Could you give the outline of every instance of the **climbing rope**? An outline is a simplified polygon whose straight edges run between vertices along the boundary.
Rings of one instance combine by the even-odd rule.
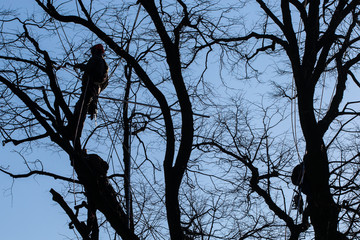
[[[291,93],[291,124],[292,134],[294,141],[297,155],[300,163],[302,162],[302,157],[301,157],[298,145],[297,132],[297,107],[296,109],[297,104],[296,100],[297,98],[297,94],[294,77],[292,78]],[[290,205],[291,205],[288,212],[288,215],[290,215],[292,209],[297,209],[296,214],[295,222],[298,223],[299,212],[299,208],[301,204],[302,199],[301,190],[305,172],[305,164],[302,164],[303,169],[302,169],[299,183],[300,182],[299,186],[293,190],[292,198]],[[303,26],[303,23],[300,17],[297,36],[298,34],[298,46],[301,42],[301,30]],[[304,9],[309,1],[305,0],[303,4],[304,4]]]

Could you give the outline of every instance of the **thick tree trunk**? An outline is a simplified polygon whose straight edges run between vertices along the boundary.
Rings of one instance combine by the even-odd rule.
[[[167,217],[171,240],[183,240],[184,238],[184,234],[182,229],[180,220],[181,218],[180,213],[180,209],[178,197],[179,193],[179,185],[175,180],[174,176],[170,173],[166,178],[165,186],[166,188],[166,201]]]
[[[340,234],[337,229],[338,223],[338,218],[339,210],[332,197],[329,184],[329,164],[326,149],[314,114],[313,101],[313,93],[307,89],[299,89],[298,93],[299,97],[299,111],[301,127],[306,141],[306,150],[307,152],[304,158],[305,168],[304,182],[307,182],[310,189],[310,192],[307,197],[309,205],[309,211],[311,222],[315,231],[315,240],[329,240],[342,239]]]
[[[72,157],[72,161],[79,180],[83,185],[85,190],[85,194],[89,201],[93,203],[95,209],[96,209],[103,213],[107,220],[116,232],[120,235],[122,239],[133,240],[139,239],[131,229],[127,225],[127,217],[125,213],[117,199],[117,194],[106,177],[107,167],[106,169],[107,163],[98,156],[94,154],[91,156],[84,153],[80,154],[76,153]]]
[[[338,216],[339,210],[334,202],[330,192],[329,183],[328,185],[329,177],[327,155],[325,150],[317,149],[312,150],[308,150],[307,156],[304,161],[305,163],[305,181],[309,182],[310,189],[310,193],[307,199],[308,199],[310,214],[310,219],[315,231],[315,240],[322,240],[339,239],[336,237],[338,234],[337,228],[338,222]]]

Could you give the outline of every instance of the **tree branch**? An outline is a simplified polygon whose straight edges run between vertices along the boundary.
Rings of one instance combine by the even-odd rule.
[[[8,144],[6,143],[12,142],[15,146],[20,144],[24,142],[28,142],[41,139],[48,137],[50,135],[47,133],[45,133],[40,135],[32,137],[31,137],[24,139],[19,140],[11,139],[7,139],[3,140],[3,145]]]
[[[55,179],[58,179],[73,183],[81,184],[78,180],[70,178],[68,178],[63,176],[48,172],[36,170],[34,170],[24,174],[14,174],[7,171],[1,168],[0,167],[0,171],[6,174],[15,179],[18,178],[25,178],[29,177],[33,175],[41,175],[51,177]]]
[[[59,134],[54,131],[47,121],[46,118],[41,115],[41,113],[45,114],[55,125],[55,120],[50,113],[43,109],[35,102],[31,100],[29,96],[11,82],[4,78],[5,77],[0,76],[0,82],[1,82],[11,89],[11,90],[15,95],[21,99],[21,100],[29,109],[34,115],[35,117],[44,128],[51,139],[64,149],[66,152],[70,153],[72,148],[69,142],[65,141],[61,138]]]
[[[63,209],[69,217],[76,228],[84,240],[91,240],[89,236],[89,230],[88,230],[86,225],[84,222],[80,222],[77,217],[73,212],[69,206],[67,204],[61,195],[53,189],[51,189],[50,192],[53,196],[53,200],[59,204]]]

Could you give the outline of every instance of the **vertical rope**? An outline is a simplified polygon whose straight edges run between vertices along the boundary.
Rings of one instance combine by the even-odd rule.
[[[124,184],[126,201],[127,219],[127,224],[129,229],[133,228],[132,218],[133,219],[132,213],[132,209],[131,178],[131,143],[132,145],[131,136],[131,126],[132,128],[131,115],[128,119],[128,102],[126,101],[124,104],[124,131],[128,133],[123,135],[128,139],[124,139],[123,147],[124,155],[124,164],[125,170],[124,177],[125,175]],[[126,89],[125,98],[129,97],[131,86],[131,75],[132,69],[131,65],[127,64],[124,68],[124,70],[126,81]],[[131,42],[136,25],[140,12],[141,8],[141,4],[139,4],[137,12],[130,34],[128,43],[126,48],[126,52],[129,52]]]
[[[296,98],[297,92],[295,84],[295,80],[293,76],[292,81],[291,90],[292,88],[291,95],[291,122],[292,134],[294,141],[297,154],[299,162],[303,161],[301,155],[300,157],[300,152],[298,147],[297,132],[297,115],[296,117],[297,112],[296,107],[297,103]],[[300,19],[298,29],[298,46],[301,42],[301,31],[303,24],[301,17]],[[299,183],[298,191],[297,195],[298,193],[297,206],[299,207],[300,202],[302,197],[301,194],[301,188]],[[299,212],[297,208],[295,222],[297,225],[299,214]],[[293,192],[290,205],[292,203],[294,199],[296,190],[294,188]],[[303,4],[305,9],[308,2],[309,1],[305,0]],[[304,173],[305,171],[302,171],[301,182],[302,184]],[[293,206],[290,206],[288,214],[290,215],[292,207]],[[285,238],[286,240],[286,235]]]

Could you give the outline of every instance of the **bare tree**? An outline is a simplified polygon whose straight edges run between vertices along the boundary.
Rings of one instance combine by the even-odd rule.
[[[256,68],[255,64],[264,56],[269,55],[282,61],[285,55],[291,71],[283,68],[283,72],[290,71],[292,76],[288,78],[285,85],[281,83],[281,78],[276,82],[280,95],[292,99],[296,99],[301,129],[306,143],[306,152],[303,158],[305,171],[301,171],[301,182],[302,190],[307,196],[308,205],[307,210],[310,216],[312,225],[315,231],[315,239],[347,239],[346,235],[353,238],[352,230],[342,229],[344,218],[339,213],[346,210],[347,198],[352,199],[351,194],[346,195],[344,191],[339,192],[344,185],[334,186],[334,179],[345,178],[343,161],[329,160],[329,151],[333,152],[334,140],[338,138],[344,127],[357,118],[359,112],[348,106],[354,106],[354,102],[348,102],[344,97],[346,86],[351,79],[358,88],[359,83],[354,72],[358,65],[360,59],[356,49],[359,43],[358,29],[359,1],[281,1],[273,3],[257,0],[258,9],[262,11],[263,15],[252,27],[246,27],[252,31],[246,32],[241,36],[235,34],[231,31],[226,32],[227,36],[224,36],[224,31],[212,33],[213,42],[209,44],[220,44],[226,52],[239,53],[232,60],[241,58],[246,61],[247,69]],[[285,221],[290,229],[292,224],[286,215],[277,209],[259,189],[258,194],[262,196],[268,204],[270,209],[280,218]],[[334,86],[332,94],[330,89],[327,96],[331,96],[326,104],[321,101],[325,95],[324,90],[330,83]],[[256,184],[259,178],[253,169],[254,180],[250,183],[256,192]],[[357,153],[344,162],[356,164]],[[296,94],[291,93],[290,83],[292,77],[296,89]],[[358,177],[357,173],[345,176],[351,178],[350,185]],[[338,151],[333,157],[338,158],[343,157],[342,152]],[[249,164],[247,159],[242,158],[243,164]]]
[[[75,202],[51,188],[53,198],[69,217],[70,223],[84,239],[100,239],[102,228],[113,239],[119,236],[123,239],[176,239],[299,239],[302,235],[311,236],[313,227],[316,239],[359,239],[358,220],[359,201],[357,192],[359,175],[358,150],[357,101],[349,101],[344,96],[351,79],[354,86],[360,86],[355,72],[360,56],[357,52],[359,1],[283,1],[273,3],[257,0],[256,10],[249,1],[224,2],[202,1],[165,1],[141,0],[137,2],[91,1],[74,0],[62,3],[50,0],[35,0],[39,12],[23,19],[10,12],[3,12],[1,20],[0,63],[1,109],[0,131],[4,143],[27,146],[35,142],[67,153],[75,174],[63,175],[43,169],[32,169],[28,172],[16,174],[5,168],[0,168],[2,172],[14,178],[21,178],[38,174],[69,182],[68,190],[75,198]],[[277,64],[277,80],[271,82],[276,90],[269,103],[248,99],[251,104],[244,104],[244,98],[235,97],[239,93],[226,89],[232,101],[223,103],[216,89],[207,88],[205,77],[211,62],[211,53],[217,54],[220,49],[220,63],[215,64],[223,71],[227,70],[236,75],[244,65],[244,75],[236,78],[257,78],[260,87],[268,83],[258,68],[267,73],[263,65],[269,65],[264,59],[274,58],[285,65]],[[98,125],[74,114],[74,107],[82,95],[77,82],[83,75],[77,68],[89,58],[89,47],[99,43],[104,45],[109,68],[110,84],[100,95]],[[303,136],[291,141],[292,133],[287,121],[295,116],[295,102],[298,109],[299,121]],[[264,14],[243,17],[259,9]],[[299,164],[297,160],[301,146],[304,153]],[[293,174],[300,175],[300,181],[290,181]],[[82,131],[75,135],[71,127],[75,121],[77,130]],[[107,160],[100,152],[109,150]],[[296,210],[291,212],[288,207],[292,202]],[[292,198],[292,188],[296,188],[296,198]],[[200,61],[201,71],[194,71]],[[120,155],[117,149],[117,145],[123,146]]]
[[[64,210],[83,239],[99,239],[99,212],[122,239],[137,239],[157,230],[150,226],[136,228],[132,215],[129,168],[131,159],[129,136],[139,136],[144,129],[151,129],[164,140],[163,155],[164,189],[160,195],[164,194],[168,227],[172,239],[185,239],[185,234],[181,221],[181,212],[179,202],[179,190],[191,154],[194,131],[194,117],[189,91],[184,79],[184,70],[196,57],[196,53],[191,53],[182,59],[180,53],[181,49],[201,40],[198,28],[202,21],[197,12],[203,10],[207,6],[195,3],[192,10],[182,1],[177,1],[171,4],[151,1],[139,1],[135,4],[122,3],[117,7],[105,6],[98,2],[71,1],[63,4],[48,0],[44,1],[35,1],[45,14],[42,19],[21,19],[7,15],[2,19],[3,23],[19,24],[23,29],[20,33],[3,28],[0,57],[2,61],[0,81],[2,85],[2,114],[1,131],[6,143],[19,144],[44,139],[48,139],[69,155],[70,163],[76,173],[76,179],[67,178],[43,171],[32,171],[24,175],[13,174],[3,169],[3,172],[15,177],[23,177],[34,174],[47,175],[78,184],[86,200],[84,204],[75,206],[76,212],[73,212],[66,201],[52,188],[53,198]],[[82,132],[89,131],[88,127],[74,129],[82,131],[75,135],[68,125],[81,121],[74,126],[83,126],[85,119],[77,117],[71,108],[79,95],[79,89],[63,81],[68,81],[81,73],[73,71],[72,67],[76,68],[81,61],[77,60],[75,54],[88,48],[95,42],[104,42],[110,58],[110,77],[123,76],[116,68],[126,62],[125,72],[126,84],[122,117],[124,127],[123,143],[125,167],[125,173],[108,174],[110,161],[105,161],[97,154],[88,153],[87,143],[95,136],[101,140],[101,132],[117,123],[119,116],[113,116],[110,121],[105,114],[100,125],[90,130],[84,140]],[[134,109],[128,117],[128,104],[137,98],[137,87],[143,93],[148,90],[150,102],[154,99],[159,110],[145,112]],[[46,43],[41,39],[46,33],[61,36],[59,42],[64,46],[63,57],[55,51],[46,50]],[[119,185],[115,179],[120,177],[124,178],[125,195],[127,212],[124,208]],[[81,32],[92,36],[91,40],[71,34],[65,35],[67,28],[77,29]],[[87,223],[79,221],[77,211],[83,208],[87,209]],[[106,109],[116,108],[119,95],[103,97],[116,103]],[[139,137],[139,146],[143,145],[143,153],[148,161],[146,146]],[[165,74],[158,74],[155,68],[164,68]],[[135,218],[141,222],[142,215],[140,207],[140,215]],[[174,114],[169,102],[177,108]],[[130,124],[130,120],[138,123],[136,127]],[[135,39],[136,43],[134,47],[128,47]],[[157,62],[155,67],[150,61]],[[70,76],[63,72],[71,72]],[[150,122],[153,126],[147,127]],[[20,99],[19,104],[15,98]],[[118,84],[117,80],[112,84]]]

